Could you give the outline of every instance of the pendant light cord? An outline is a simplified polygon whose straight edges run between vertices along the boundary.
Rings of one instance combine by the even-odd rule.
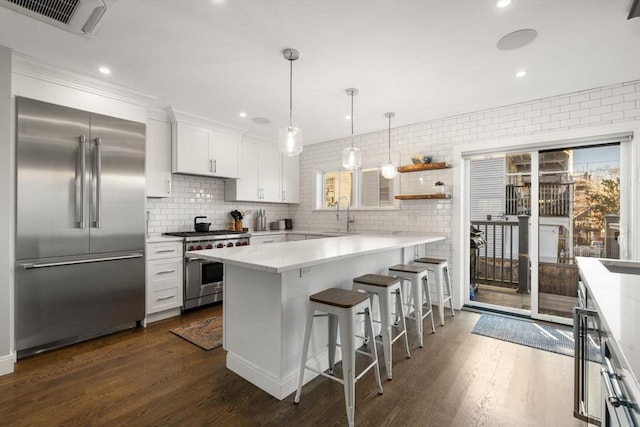
[[[354,91],[352,91],[351,94],[351,148],[353,148],[354,132],[354,122],[353,107],[353,103]]]
[[[389,115],[389,122],[388,139],[388,161],[390,162],[390,155],[391,137],[390,133],[391,131],[391,115]]]
[[[290,121],[289,126],[291,129],[292,125],[292,67],[293,61],[290,56],[289,60],[290,62]]]

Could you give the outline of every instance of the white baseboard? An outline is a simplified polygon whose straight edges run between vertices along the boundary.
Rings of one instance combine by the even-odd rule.
[[[272,374],[237,356],[228,351],[226,361],[226,367],[261,389],[280,400],[282,400],[296,391],[298,386],[299,376],[299,370],[297,369],[286,377],[278,378]],[[328,369],[328,352],[326,348],[307,360],[307,364],[317,370],[324,371]],[[309,370],[305,370],[305,376],[303,381],[303,385],[315,378],[318,375]],[[342,360],[339,347],[336,352],[336,361]]]
[[[172,317],[181,315],[181,310],[178,306],[178,308],[171,309],[160,312],[149,314],[147,315],[145,324],[147,324],[166,319]]]
[[[14,366],[16,362],[16,354],[12,352],[10,354],[0,357],[0,376],[10,374],[14,372]]]

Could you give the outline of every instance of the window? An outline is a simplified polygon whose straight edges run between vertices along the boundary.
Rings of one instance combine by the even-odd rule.
[[[393,194],[392,181],[382,176],[378,168],[361,169],[361,195],[360,206],[369,208],[374,207],[393,206]]]
[[[333,170],[317,171],[317,188],[320,192],[321,196],[317,198],[316,209],[331,209],[336,207],[341,198],[340,207],[347,207],[344,198],[348,198],[351,208],[373,209],[394,207],[394,181],[384,178],[377,167],[362,168],[357,171]]]

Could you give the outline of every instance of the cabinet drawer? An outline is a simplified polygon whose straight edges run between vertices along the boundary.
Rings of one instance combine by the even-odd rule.
[[[155,287],[155,285],[165,282],[182,282],[182,273],[183,263],[182,258],[178,259],[159,260],[147,261],[147,280],[149,284]]]
[[[183,262],[182,258],[165,259],[147,261],[147,275],[146,279],[147,287],[147,314],[181,306],[183,302]]]
[[[182,242],[177,241],[173,242],[149,243],[147,246],[147,260],[163,259],[170,258],[182,258]]]
[[[147,296],[147,313],[149,314],[173,308],[180,307],[182,304],[182,300],[181,295],[182,291],[181,287],[174,287],[170,288],[149,292]]]

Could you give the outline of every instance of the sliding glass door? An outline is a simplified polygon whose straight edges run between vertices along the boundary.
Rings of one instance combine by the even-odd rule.
[[[586,256],[618,258],[620,249],[618,243],[620,216],[620,143],[613,143],[584,146],[579,145],[521,152],[499,152],[468,157],[466,162],[468,187],[467,203],[470,232],[469,266],[470,288],[466,301],[469,305],[509,312],[567,324],[571,323],[571,309],[575,305],[578,279],[574,256]]]
[[[577,291],[578,271],[574,256],[618,258],[620,253],[618,244],[620,209],[620,143],[595,146],[564,148],[540,151],[538,157],[538,280],[537,317],[560,322],[571,317]]]

